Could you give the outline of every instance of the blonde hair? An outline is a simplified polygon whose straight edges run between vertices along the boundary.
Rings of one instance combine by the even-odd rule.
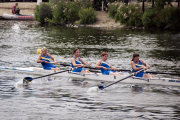
[[[44,47],[42,48],[41,49],[41,54],[42,52],[43,51],[48,50],[46,49],[48,48]]]

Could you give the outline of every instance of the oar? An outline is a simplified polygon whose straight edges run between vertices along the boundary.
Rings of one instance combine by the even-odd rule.
[[[176,73],[168,73],[164,72],[166,73],[162,72],[156,72],[150,71],[146,71],[146,73],[157,74],[163,74],[176,75],[180,75],[180,74]],[[131,72],[131,70],[121,69],[117,69],[114,71],[120,71]],[[59,65],[65,66],[69,66],[71,65],[65,64],[56,63]],[[91,69],[95,69],[98,70],[96,68],[92,67],[84,67],[87,68]],[[113,71],[115,70],[111,68],[107,68],[107,70],[113,70]],[[52,62],[52,64],[53,64],[53,63]]]
[[[172,73],[164,72],[166,73],[162,72],[158,72],[150,71],[146,71],[146,73],[157,74],[163,74],[176,75],[180,75],[180,74],[176,73]],[[131,72],[131,70],[119,69],[113,70],[115,69],[109,68],[107,70],[121,71]]]
[[[98,70],[95,68],[87,65],[83,68],[95,69]],[[56,63],[58,65],[66,66],[70,66],[70,64],[66,64]],[[50,62],[48,63],[54,64],[54,62]]]
[[[68,71],[75,70],[73,69],[83,68],[81,66],[79,67],[77,67],[66,70],[57,72],[55,73],[48,74],[43,76],[37,77],[36,78],[26,77],[23,79],[23,83],[30,83],[32,80],[44,77],[50,76],[56,74],[62,73]]]
[[[98,88],[102,90],[112,85],[117,83],[126,79],[139,73],[145,69],[142,69],[138,71],[134,73],[133,73],[130,75],[124,78],[117,81],[106,86],[98,86]]]
[[[180,75],[180,74],[176,73],[167,73],[159,72],[155,72],[151,71],[153,72],[149,71],[146,71],[146,73],[157,74],[163,74],[176,75]]]

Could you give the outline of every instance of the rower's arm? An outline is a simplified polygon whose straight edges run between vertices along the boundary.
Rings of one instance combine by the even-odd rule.
[[[96,64],[95,67],[97,69],[103,68],[106,69],[105,67],[99,65],[103,64],[102,63],[100,59]]]
[[[38,63],[43,63],[43,60],[41,60],[41,55],[38,55],[37,62]],[[45,63],[48,63],[46,60]]]
[[[48,55],[54,62],[55,65],[57,63],[54,57],[52,57],[49,53]]]
[[[85,63],[80,57],[80,59],[82,63],[82,64],[87,65],[91,65],[91,63]]]
[[[131,67],[136,71],[143,69],[145,67],[136,67],[134,62],[132,60],[131,62]]]
[[[146,63],[144,61],[140,60],[143,65],[148,68],[150,68],[150,66]]]
[[[75,68],[76,67],[83,66],[83,64],[77,64],[75,63],[75,59],[73,58],[71,58],[71,62]]]

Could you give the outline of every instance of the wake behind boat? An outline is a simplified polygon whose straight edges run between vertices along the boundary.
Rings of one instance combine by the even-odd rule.
[[[57,77],[64,77],[79,78],[83,78],[93,80],[104,81],[108,81],[113,82],[121,79],[131,74],[127,73],[120,72],[121,76],[107,75],[103,75],[100,73],[80,73],[74,72],[68,71],[70,72],[66,72],[52,75],[52,76]],[[165,85],[180,86],[180,80],[176,79],[168,78],[149,78],[135,77],[131,77],[126,79],[120,82],[122,83],[139,84],[150,84]],[[58,72],[60,71],[49,70],[45,70],[42,68],[35,67],[21,68],[2,67],[1,68],[0,66],[0,70],[5,71],[13,72],[24,73],[35,75],[45,75]]]
[[[2,17],[5,19],[14,20],[33,20],[34,18],[34,16],[32,15],[13,15],[4,13]]]

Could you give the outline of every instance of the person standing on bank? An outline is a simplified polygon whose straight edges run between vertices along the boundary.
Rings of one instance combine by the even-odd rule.
[[[37,59],[37,63],[41,63],[44,69],[49,70],[56,70],[60,71],[60,69],[59,68],[55,66],[50,63],[49,64],[51,58],[54,62],[54,64],[57,64],[56,60],[48,53],[47,52],[47,48],[45,47],[44,46],[41,50],[41,55],[40,53]]]
[[[146,69],[150,68],[150,66],[142,60],[139,59],[139,54],[138,53],[134,53],[131,61],[131,65],[133,72],[136,72],[142,69],[148,70]],[[144,71],[143,71],[135,75],[135,77],[152,78],[155,78],[153,75],[145,73]]]

